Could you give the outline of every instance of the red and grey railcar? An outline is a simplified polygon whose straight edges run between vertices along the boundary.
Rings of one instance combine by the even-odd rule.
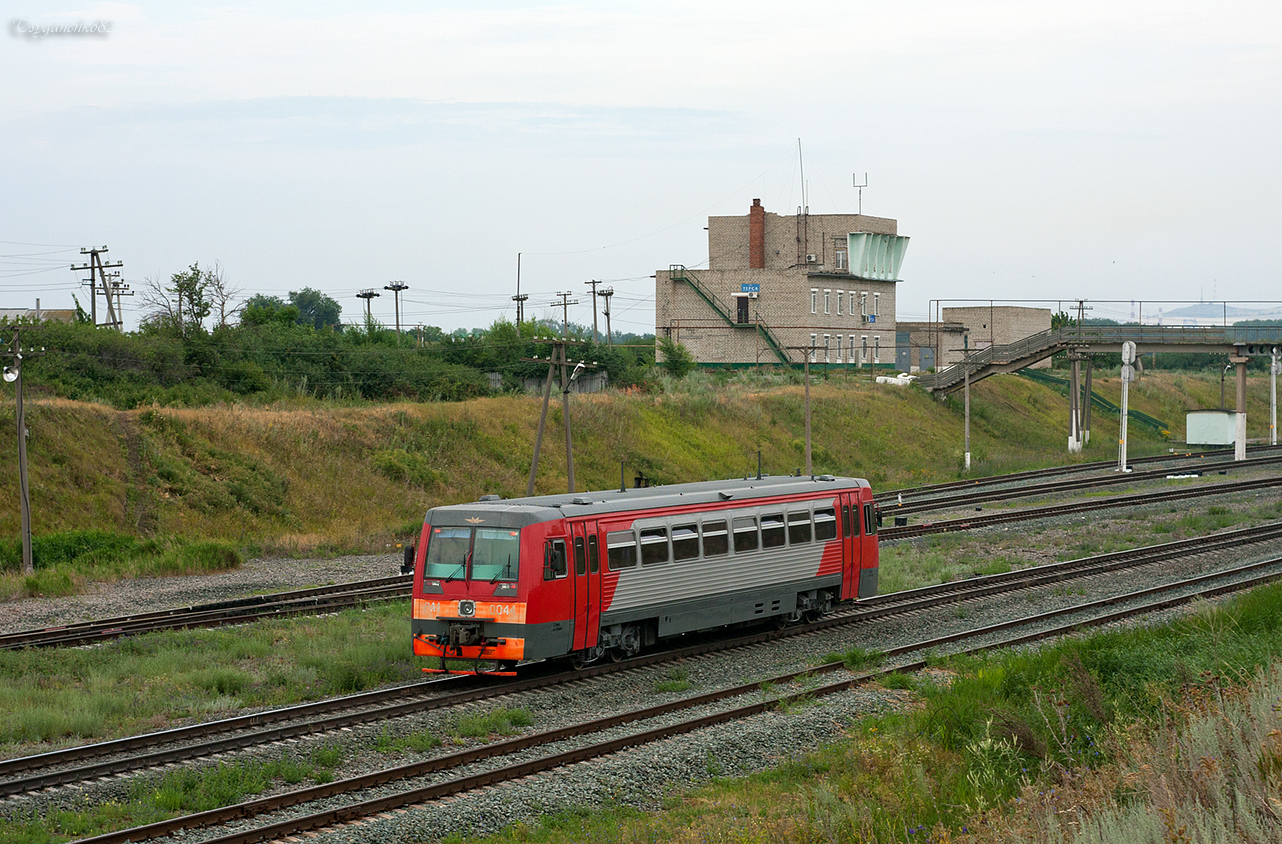
[[[499,664],[501,672],[511,671],[519,661],[568,656],[576,663],[632,656],[661,639],[686,633],[769,619],[782,622],[821,615],[836,603],[876,594],[878,563],[875,507],[869,483],[861,479],[818,476],[715,481],[622,490],[509,499],[487,496],[476,502],[430,509],[414,557],[412,628],[414,654],[436,658],[425,671],[446,671],[446,659]]]

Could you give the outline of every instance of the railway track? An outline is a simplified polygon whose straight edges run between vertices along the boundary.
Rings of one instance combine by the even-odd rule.
[[[957,489],[973,489],[1094,471],[1111,472],[1116,470],[1116,460],[1110,460],[1021,471],[997,475],[884,491],[874,495],[875,501],[883,505],[897,500],[932,495]],[[1224,460],[1234,454],[1234,449],[1214,449],[1210,450],[1191,450],[1175,453],[1128,459],[1128,464],[1132,466],[1165,463],[1184,463],[1206,459]],[[1282,446],[1258,446],[1247,451],[1252,458],[1278,453]]]
[[[883,507],[883,514],[904,515],[915,512],[948,509],[995,501],[1003,501],[1040,495],[1055,494],[1116,485],[1164,479],[1172,472],[1167,469],[1140,472],[1118,473],[1100,476],[998,489],[969,491],[962,494],[921,499]],[[1282,463],[1282,454],[1273,454],[1240,461],[1222,461],[1198,465],[1198,473],[1226,472],[1232,469],[1250,469]]]
[[[1176,489],[1147,492],[1079,502],[1059,503],[1043,507],[983,514],[925,523],[884,528],[879,533],[879,541],[891,541],[938,533],[964,531],[1002,524],[1056,517],[1105,509],[1122,508],[1276,488],[1282,486],[1282,476],[1236,482],[1231,482]]]
[[[970,641],[975,643],[959,651],[968,653],[1034,642],[1248,588],[1282,578],[1282,558],[1273,558],[1218,572],[971,630],[930,639],[886,651],[881,658],[895,661],[886,667],[767,699],[766,689],[789,685],[801,679],[846,671],[844,664],[838,662],[587,721],[269,797],[86,839],[85,844],[118,844],[125,841],[141,841],[216,824],[231,824],[341,795],[342,805],[321,806],[317,810],[205,839],[205,844],[240,844],[279,839],[373,816],[390,810],[423,803],[544,772],[719,724],[742,720],[780,706],[845,691],[887,673],[924,668],[925,660],[916,656]],[[618,737],[597,741],[497,768],[461,774],[460,767],[492,761],[519,751],[580,738],[588,738],[626,724],[641,724],[681,711],[727,703],[733,706]],[[394,793],[362,798],[361,793],[375,787],[419,778],[448,771],[448,778],[414,785]],[[990,637],[1014,631],[1014,635],[993,642]]]
[[[412,579],[412,575],[400,575],[198,605],[51,627],[0,634],[0,649],[81,645],[160,630],[222,626],[306,614],[318,614],[407,597]]]
[[[388,721],[405,716],[454,707],[495,696],[515,694],[658,664],[750,647],[781,639],[815,634],[841,627],[926,610],[943,605],[1039,587],[1178,558],[1282,539],[1282,522],[992,575],[871,598],[811,623],[778,630],[760,631],[663,651],[618,664],[609,663],[576,671],[560,671],[545,663],[544,672],[507,682],[479,685],[471,678],[451,678],[312,703],[0,762],[0,797],[33,792],[37,790],[145,769],[368,723]]]

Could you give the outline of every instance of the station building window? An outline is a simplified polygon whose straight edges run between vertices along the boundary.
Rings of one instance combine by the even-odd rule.
[[[811,314],[817,314],[817,308],[818,288],[812,288],[810,292],[811,294]]]

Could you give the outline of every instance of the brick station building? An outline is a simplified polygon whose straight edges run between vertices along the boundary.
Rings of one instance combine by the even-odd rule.
[[[767,212],[756,198],[745,217],[708,217],[709,268],[693,270],[677,265],[656,272],[656,336],[669,336],[683,344],[701,365],[735,366],[802,362],[808,348],[812,363],[857,366],[896,365],[896,285],[908,238],[898,235],[896,220],[865,215],[800,213],[790,217]]]

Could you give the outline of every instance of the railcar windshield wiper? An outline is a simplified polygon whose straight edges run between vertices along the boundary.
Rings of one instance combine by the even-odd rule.
[[[455,579],[457,574],[462,570],[465,572],[471,557],[470,552],[459,565],[452,571],[450,575],[444,578],[445,582],[449,582]]]
[[[503,569],[502,569],[490,580],[490,584],[494,584],[501,578],[511,580],[511,555],[509,554],[507,558],[507,562]]]

